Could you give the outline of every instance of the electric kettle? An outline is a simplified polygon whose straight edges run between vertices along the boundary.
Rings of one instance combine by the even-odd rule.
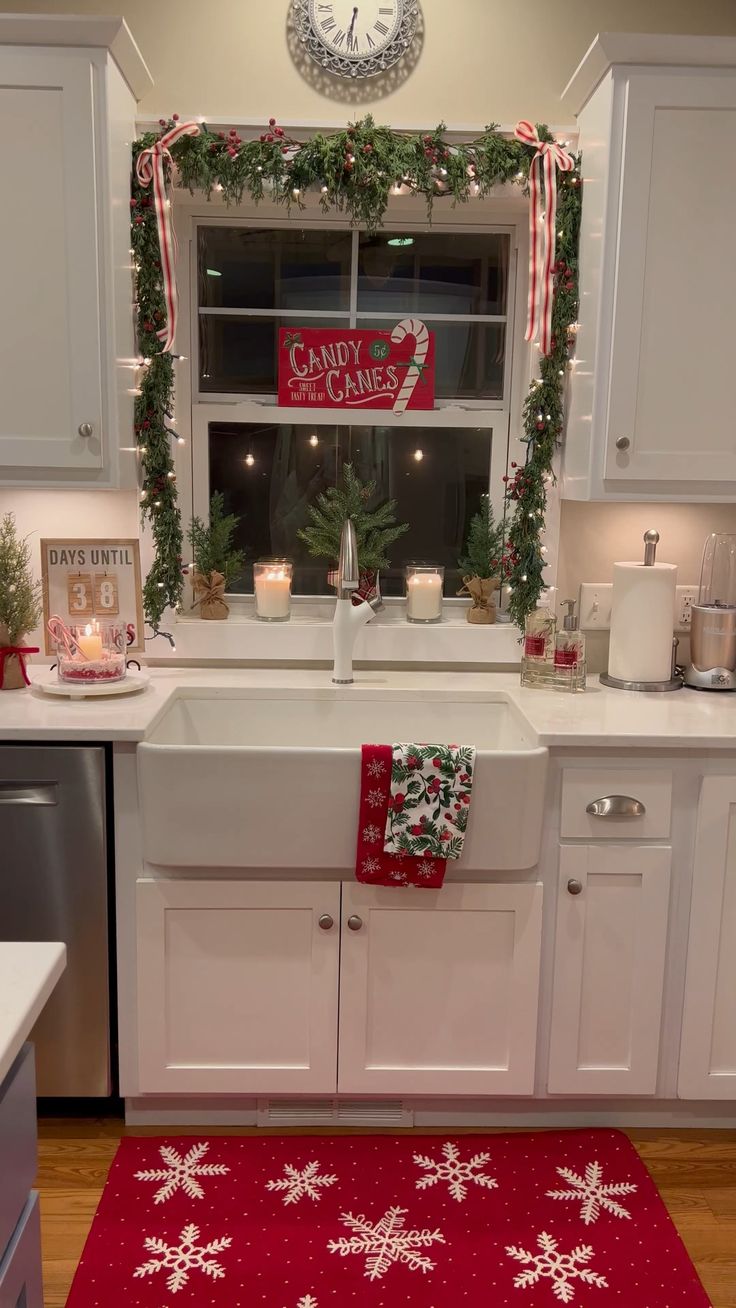
[[[684,673],[685,686],[708,690],[736,690],[736,534],[712,533],[706,540],[704,548],[698,600],[692,607],[690,646],[690,662]]]

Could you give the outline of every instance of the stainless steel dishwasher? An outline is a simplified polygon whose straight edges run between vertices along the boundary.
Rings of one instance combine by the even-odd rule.
[[[30,1038],[36,1043],[37,1093],[42,1096],[104,1097],[111,1093],[109,948],[108,943],[108,889],[105,754],[104,746],[1,745],[0,749],[0,940],[61,940],[68,946],[67,968]]]

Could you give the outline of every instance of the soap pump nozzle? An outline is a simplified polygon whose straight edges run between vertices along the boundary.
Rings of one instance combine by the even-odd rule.
[[[566,631],[578,631],[578,618],[575,612],[576,600],[571,599],[563,601],[561,607],[567,606],[567,612],[563,618],[563,629]]]

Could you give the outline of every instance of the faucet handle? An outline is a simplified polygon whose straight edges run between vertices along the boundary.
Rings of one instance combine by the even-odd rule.
[[[356,531],[352,519],[346,518],[343,524],[340,542],[338,569],[338,594],[343,595],[347,592],[357,590],[359,586],[359,572]]]

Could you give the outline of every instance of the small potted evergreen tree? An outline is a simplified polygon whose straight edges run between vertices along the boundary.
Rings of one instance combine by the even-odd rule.
[[[14,514],[6,513],[0,524],[0,690],[22,689],[29,684],[25,666],[24,642],[27,635],[36,628],[41,618],[42,610],[40,583],[33,579],[27,538],[18,538]]]
[[[467,611],[467,620],[472,623],[489,624],[496,621],[496,593],[499,589],[503,550],[503,525],[495,523],[489,495],[484,495],[479,511],[473,517],[470,524],[465,553],[457,562],[463,576],[463,586],[459,594],[469,594],[472,602]]]
[[[361,585],[356,597],[370,600],[378,593],[380,569],[388,567],[390,562],[388,553],[390,546],[408,530],[408,524],[396,523],[396,500],[389,500],[373,509],[367,508],[376,491],[375,481],[363,484],[356,474],[351,463],[344,465],[342,485],[328,488],[309,509],[310,525],[298,531],[298,535],[307,545],[311,556],[327,558],[332,566],[328,576],[328,583],[333,584],[339,557],[340,541],[344,520],[351,518],[355,527]]]
[[[243,551],[232,548],[233,537],[240,520],[235,514],[224,514],[224,495],[218,492],[211,495],[209,525],[205,524],[198,516],[193,516],[188,532],[188,538],[192,547],[194,568],[192,583],[196,599],[192,607],[199,607],[201,617],[208,620],[225,620],[229,614],[229,607],[224,598],[225,593],[242,573],[245,555]]]

